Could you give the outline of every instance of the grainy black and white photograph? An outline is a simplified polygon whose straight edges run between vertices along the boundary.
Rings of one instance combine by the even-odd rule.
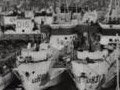
[[[120,35],[120,0],[0,0],[0,90],[120,90],[120,72]]]

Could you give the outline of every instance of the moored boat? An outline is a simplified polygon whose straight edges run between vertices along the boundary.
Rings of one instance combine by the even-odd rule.
[[[99,86],[104,78],[105,74],[106,76],[107,70],[109,66],[104,59],[107,55],[107,52],[105,51],[100,52],[98,51],[94,52],[90,52],[84,51],[82,52],[78,51],[77,54],[77,59],[76,59],[72,61],[71,62],[71,67],[72,65],[71,71],[72,75],[70,76],[73,76],[73,79],[76,84],[77,88],[80,90],[96,90]],[[82,54],[84,55],[81,55]]]
[[[57,69],[53,68],[53,66],[57,60],[59,55],[59,50],[55,49],[50,49],[50,46],[49,48],[48,43],[43,43],[39,45],[37,49],[33,47],[32,49],[30,43],[25,51],[25,49],[21,51],[21,55],[19,56],[18,57],[18,67],[14,70],[17,71],[19,74],[15,74],[20,78],[22,82],[22,84],[25,89],[26,90],[42,90],[42,89],[50,87],[55,85],[59,83],[60,81],[60,76],[61,74],[64,70],[64,68]],[[18,76],[20,75],[20,77]],[[35,46],[36,48],[36,45]]]
[[[103,47],[99,50],[92,51],[92,52],[88,50],[84,50],[82,51],[78,49],[75,53],[74,58],[71,59],[71,61],[69,61],[71,66],[69,67],[68,71],[71,76],[76,84],[78,90],[102,90],[107,88],[107,89],[114,85],[112,88],[119,90],[119,58],[119,38],[120,37],[116,36],[116,42],[113,42],[113,44],[116,44],[116,46],[110,46],[114,48],[112,49]],[[112,44],[112,42],[110,43]]]

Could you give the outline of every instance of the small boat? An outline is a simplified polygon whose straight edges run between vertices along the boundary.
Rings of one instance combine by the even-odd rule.
[[[78,89],[79,90],[102,90],[108,88],[109,88],[114,85],[115,85],[113,90],[119,87],[119,55],[119,37],[116,36],[116,42],[113,42],[113,44],[116,44],[116,47],[111,46],[112,48],[113,49],[108,48],[108,45],[106,48],[102,48],[99,50],[92,51],[88,50],[82,50],[84,51],[79,50],[79,47],[74,53],[74,57],[69,61],[71,66],[69,67],[68,68],[68,72],[73,79]],[[117,79],[114,78],[118,77],[117,78]],[[115,81],[116,83],[113,82]],[[110,43],[112,44],[112,42]]]
[[[15,73],[22,82],[23,88],[26,90],[42,90],[49,87],[53,86],[59,83],[60,81],[60,77],[62,73],[65,69],[66,68],[53,68],[53,66],[57,60],[59,55],[59,50],[55,49],[56,48],[52,49],[50,48],[48,43],[41,43],[36,50],[35,46],[36,48],[36,45],[33,46],[35,47],[31,47],[31,44],[28,44],[27,49],[23,49],[21,52],[21,53],[22,54],[17,57],[18,58],[17,63],[17,68],[14,69],[14,72],[19,72],[17,73],[19,74]]]

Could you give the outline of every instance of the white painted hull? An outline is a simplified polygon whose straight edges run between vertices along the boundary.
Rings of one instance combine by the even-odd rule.
[[[25,89],[26,90],[41,90],[48,87],[55,85],[58,83],[59,83],[59,75],[61,75],[61,73],[65,70],[63,69],[54,69],[53,67],[59,54],[59,51],[55,49],[55,50],[52,49],[51,51],[50,47],[48,50],[48,44],[42,43],[41,45],[40,43],[40,48],[39,50],[41,51],[34,51],[30,50],[31,46],[31,45],[28,44],[27,50],[22,50],[21,52],[21,56],[24,58],[19,58],[18,56],[18,62],[19,64],[15,71],[17,71],[19,74],[22,81],[23,86]],[[32,62],[29,62],[29,61],[25,63],[25,62],[22,61],[25,61],[27,56],[28,57],[31,56],[31,59],[29,58],[30,61],[32,58]],[[20,62],[24,62],[23,63],[21,63]]]
[[[72,28],[76,26],[78,24],[68,23],[65,23],[61,24],[50,24],[51,28],[55,29],[62,28],[66,28],[64,29],[71,28]]]
[[[102,80],[103,78],[104,80],[104,75],[106,75],[108,67],[106,63],[107,62],[102,62],[90,64],[84,64],[74,61],[72,61],[72,71],[71,69],[73,76],[74,74],[74,78],[73,79],[76,85],[79,90],[96,90],[96,88],[98,88]],[[85,76],[82,76],[83,72]]]
[[[100,23],[98,24],[102,27],[100,28],[107,29],[120,29],[120,24],[104,24]]]
[[[104,45],[108,45],[112,43],[117,43],[117,41],[115,40],[119,39],[120,41],[120,37],[112,36],[101,36],[100,43],[100,44]]]
[[[53,86],[59,83],[60,81],[61,74],[63,73],[64,69],[50,69],[50,66],[51,62],[49,61],[45,62],[43,62],[32,64],[27,64],[29,65],[25,64],[21,64],[16,70],[20,75],[22,77],[20,77],[22,81],[23,86],[25,89],[26,90],[41,90],[51,86]],[[25,76],[26,71],[27,72],[29,72],[30,76],[28,77]],[[41,81],[43,80],[48,80],[46,81]]]
[[[108,55],[108,51],[106,50],[102,51],[98,51],[94,52],[83,51],[83,52],[78,51],[77,54],[78,59],[83,59],[83,60],[87,58],[88,57],[91,59],[95,60],[99,59],[103,59],[103,56],[107,57],[106,56]]]
[[[20,35],[25,34],[40,34],[40,30],[33,31],[23,32],[21,31],[20,33],[19,31],[7,30],[8,31],[4,32],[5,35],[14,34],[12,35],[18,34],[22,34]]]

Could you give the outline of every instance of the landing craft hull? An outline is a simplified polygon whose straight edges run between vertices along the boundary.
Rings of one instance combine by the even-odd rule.
[[[65,69],[63,68],[59,69],[61,68],[58,69],[59,68],[53,69],[52,73],[53,71],[53,75],[50,80],[45,86],[41,87],[41,90],[44,89],[54,86],[55,86],[62,82],[62,77],[64,77],[63,74],[64,76]]]
[[[50,63],[52,62],[48,61],[46,62],[36,63],[25,65],[21,65],[16,69],[21,77],[20,77],[22,81],[23,86],[25,89],[26,90],[42,90],[49,87],[53,86],[59,83],[61,79],[60,78],[62,74],[64,71],[64,69],[51,69],[49,73]],[[30,74],[27,76],[26,77],[26,72]]]
[[[107,72],[108,67],[107,66],[106,62],[102,62],[90,64],[85,64],[79,63],[79,61],[77,62],[73,61],[72,64],[72,69],[71,71],[73,75],[73,79],[76,84],[76,86],[77,86],[79,90],[86,90],[84,89],[89,90],[95,90],[103,84],[101,83],[104,79],[105,76]]]

